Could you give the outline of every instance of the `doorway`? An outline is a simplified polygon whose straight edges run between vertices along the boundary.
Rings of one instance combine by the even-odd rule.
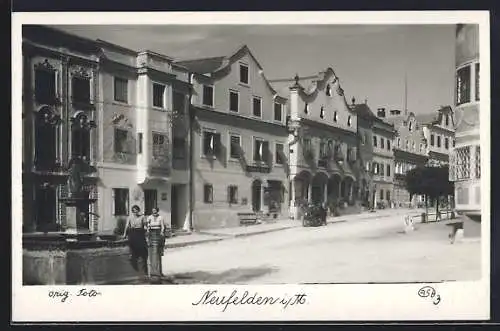
[[[157,207],[157,190],[153,189],[145,189],[144,192],[144,213],[147,217],[148,216],[152,214],[152,209]]]
[[[188,189],[186,184],[175,184],[171,186],[171,225],[173,230],[178,230],[183,229],[186,216],[188,212],[188,202],[189,198],[187,194],[187,189]]]
[[[261,193],[262,195],[261,188],[262,184],[260,180],[254,180],[252,183],[252,208],[254,212],[257,212],[261,210]]]

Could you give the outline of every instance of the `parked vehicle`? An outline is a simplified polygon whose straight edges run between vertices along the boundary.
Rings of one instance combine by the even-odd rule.
[[[304,206],[303,226],[307,227],[308,226],[317,226],[326,225],[327,209],[323,206],[318,204],[314,205],[315,204],[309,204],[311,205]]]

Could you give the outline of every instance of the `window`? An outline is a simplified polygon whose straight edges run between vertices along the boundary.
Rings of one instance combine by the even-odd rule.
[[[390,176],[391,174],[391,168],[390,164],[387,164],[386,173],[387,176]]]
[[[365,145],[366,143],[366,133],[360,133],[360,135],[361,145]]]
[[[336,122],[337,122],[338,118],[338,116],[337,111],[334,111],[333,121]]]
[[[440,148],[441,146],[441,136],[438,135],[437,138],[437,147]]]
[[[239,110],[239,93],[236,91],[231,91],[230,89],[229,94],[229,110],[234,112],[238,112]]]
[[[409,125],[409,131],[411,132],[413,128],[413,124],[410,120]]]
[[[128,131],[121,129],[115,128],[114,135],[114,152],[117,153],[128,153],[129,151],[127,141],[128,135]]]
[[[261,98],[257,97],[253,97],[253,115],[259,117],[261,117],[262,114],[261,109]]]
[[[304,109],[304,113],[307,114],[309,113],[309,104],[306,103]]]
[[[454,139],[452,143],[452,145],[454,148],[456,143],[455,139]]]
[[[230,138],[230,157],[234,159],[238,159],[240,157],[241,147],[241,137],[237,135],[231,135]]]
[[[449,126],[449,115],[446,115],[445,120],[445,125],[448,126]]]
[[[216,154],[220,141],[220,134],[212,131],[204,131],[203,134],[203,155],[207,156]]]
[[[372,165],[373,169],[373,173],[376,174],[378,174],[379,170],[378,164],[375,162],[373,162]]]
[[[352,123],[352,119],[351,116],[348,116],[347,125],[350,127]]]
[[[137,134],[138,150],[138,154],[142,154],[143,138],[143,133],[139,133]]]
[[[401,138],[397,138],[397,146],[400,147],[401,143]]]
[[[35,69],[35,98],[37,102],[45,104],[53,104],[56,98],[56,72],[52,70],[40,69]]]
[[[327,156],[327,144],[323,141],[320,142],[319,151],[319,158],[321,159],[325,159]]]
[[[74,125],[72,125],[71,138],[71,152],[72,156],[85,157],[88,161],[90,157],[90,132],[87,130]]]
[[[212,184],[205,184],[204,187],[204,203],[213,203],[213,188]]]
[[[373,139],[373,146],[376,147],[377,147],[377,138],[374,134]]]
[[[480,65],[481,64],[477,63],[475,65],[475,100],[478,101],[480,100]]]
[[[328,84],[327,83],[326,90],[326,94],[327,96],[331,96],[331,86]]]
[[[158,191],[155,189],[144,189],[144,214],[147,215],[151,215],[152,213],[152,209],[157,207],[158,195]]]
[[[128,103],[128,80],[123,78],[118,77],[114,77],[114,100],[119,102]]]
[[[90,101],[90,79],[83,77],[73,77],[71,82],[72,88],[72,94],[73,102],[85,103],[89,103]]]
[[[182,93],[175,91],[173,93],[173,101],[172,99],[173,105],[173,110],[179,113],[185,113],[185,95]]]
[[[415,141],[413,141],[412,144],[412,150],[415,150],[416,146]]]
[[[409,140],[406,140],[406,142],[405,146],[406,150],[409,150]]]
[[[320,118],[323,119],[324,117],[324,108],[325,107],[321,106],[320,113]]]
[[[173,158],[176,159],[185,159],[186,157],[186,139],[182,137],[174,137],[173,140]]]
[[[389,201],[390,201],[390,192],[388,189],[386,192],[386,200]]]
[[[380,196],[379,194],[380,200],[382,200],[384,199],[384,191],[382,188],[380,191]]]
[[[244,84],[249,84],[249,71],[248,66],[244,64],[240,64],[240,82]]]
[[[462,68],[457,71],[457,87],[456,85],[457,105],[465,103],[470,102],[470,89],[471,85],[470,78],[471,80],[470,73],[470,65]]]
[[[462,179],[466,179],[470,178],[470,163],[471,159],[470,150],[470,146],[466,146],[456,150],[456,177],[458,180]]]
[[[213,86],[205,85],[203,87],[203,105],[209,106],[212,107],[214,106],[214,102],[213,97],[214,97],[213,92]]]
[[[447,149],[448,151],[449,147],[449,140],[446,136],[445,141],[445,149]]]
[[[387,143],[387,150],[389,150],[390,152],[391,148],[391,142],[388,138]]]
[[[230,185],[229,187],[228,185],[228,202],[231,204],[237,204],[238,202],[238,187],[234,185]]]
[[[113,203],[114,201],[113,215],[118,216],[124,216],[128,215],[129,207],[129,190],[125,188],[114,188],[113,191]]]
[[[282,104],[274,102],[274,120],[277,121],[282,122]]]
[[[379,166],[379,171],[381,176],[384,176],[384,164],[380,163]]]
[[[385,141],[385,140],[382,136],[380,139],[380,148],[384,149],[385,147],[384,143]]]
[[[276,164],[284,164],[284,144],[280,143],[276,143],[275,148],[275,160]]]
[[[47,170],[52,168],[56,162],[57,154],[57,139],[56,126],[50,124],[46,122],[46,117],[51,116],[52,112],[50,112],[48,107],[44,107],[36,114],[35,123],[35,158],[34,162],[37,169],[43,170]]]
[[[165,108],[165,99],[164,101],[165,93],[165,86],[161,84],[153,83],[153,106],[159,108]]]
[[[152,134],[153,142],[153,149],[152,154],[154,158],[164,157],[167,156],[168,151],[167,146],[167,141],[168,139],[166,135],[158,133],[154,133]]]
[[[267,161],[267,157],[269,149],[268,148],[268,142],[257,138],[254,141],[254,158],[253,156],[254,161]]]
[[[431,134],[430,141],[431,146],[434,146],[435,144],[434,140],[435,140],[434,134]]]

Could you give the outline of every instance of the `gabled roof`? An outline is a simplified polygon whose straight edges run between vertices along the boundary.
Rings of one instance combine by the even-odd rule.
[[[185,67],[191,72],[203,75],[212,74],[220,71],[225,69],[234,63],[239,56],[243,54],[248,54],[253,60],[261,71],[261,75],[273,94],[277,94],[276,90],[272,87],[268,80],[262,72],[263,68],[260,64],[256,58],[252,53],[247,45],[243,45],[238,48],[233,52],[230,55],[213,57],[184,60],[175,61],[174,63]]]
[[[375,119],[376,117],[374,113],[372,111],[367,104],[363,103],[359,104],[357,104],[351,105],[352,110],[360,117],[364,119],[371,120]]]

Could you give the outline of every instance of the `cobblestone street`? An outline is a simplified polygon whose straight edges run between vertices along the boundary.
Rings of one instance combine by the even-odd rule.
[[[205,283],[222,284],[330,283],[444,281],[459,280],[474,280],[480,278],[480,240],[463,242],[452,245],[448,239],[449,228],[443,223],[416,224],[416,230],[408,234],[403,233],[402,215],[380,218],[375,215],[369,219],[365,218],[349,222],[333,223],[323,227],[311,228],[298,227],[249,237],[228,239],[223,241],[203,244],[189,247],[167,249],[164,258],[164,274],[177,284]]]

